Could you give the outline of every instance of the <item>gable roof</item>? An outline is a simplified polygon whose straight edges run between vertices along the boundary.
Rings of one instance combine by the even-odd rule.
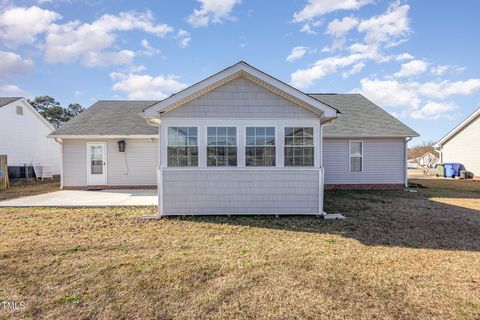
[[[381,108],[360,94],[310,94],[311,97],[328,104],[339,110],[342,115],[333,121],[332,125],[324,127],[324,135],[327,137],[416,137],[420,135],[410,128]]]
[[[14,102],[17,102],[32,112],[34,116],[38,118],[40,122],[44,124],[49,130],[53,131],[55,129],[54,128],[51,123],[50,123],[32,106],[28,100],[22,97],[0,97],[0,108],[8,105]]]
[[[50,134],[51,137],[72,136],[82,136],[86,135],[91,136],[153,136],[158,135],[158,128],[148,124],[142,114],[142,110],[158,102],[158,100],[154,101],[99,101]]]
[[[443,137],[440,141],[435,144],[435,147],[440,147],[452,138],[458,133],[477,119],[477,117],[480,117],[480,108],[479,108],[468,117],[462,122]]]
[[[233,65],[159,102],[144,110],[145,117],[158,117],[160,113],[167,112],[194,99],[199,96],[208,92],[240,76],[244,77],[301,106],[317,114],[322,114],[326,118],[336,118],[338,112],[335,108],[298,90],[283,82],[255,68],[243,61],[241,61]]]
[[[11,103],[20,99],[22,99],[22,97],[0,97],[0,107],[2,107],[6,105]]]

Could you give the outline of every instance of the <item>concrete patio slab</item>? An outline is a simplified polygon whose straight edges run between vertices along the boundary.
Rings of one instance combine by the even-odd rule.
[[[23,197],[4,201],[0,201],[0,207],[105,207],[128,206],[148,206],[157,205],[157,190],[97,190],[93,191],[77,190],[62,190],[54,192],[37,195]]]

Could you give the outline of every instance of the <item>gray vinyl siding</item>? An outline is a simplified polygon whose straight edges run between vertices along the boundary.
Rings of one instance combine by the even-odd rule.
[[[307,213],[317,214],[319,209],[319,169],[294,170],[290,169],[252,170],[200,170],[164,170],[163,175],[163,187],[164,197],[163,202],[164,214],[210,214],[265,213],[284,214]]]
[[[338,139],[324,138],[323,160],[325,171],[325,184],[403,184],[405,181],[405,139],[370,139],[366,138],[344,139]],[[363,141],[363,172],[350,172],[349,163],[349,140]]]
[[[206,118],[210,119],[227,118],[237,119],[242,118],[254,118],[258,119],[267,118],[314,118],[319,116],[314,113],[264,88],[249,80],[240,77],[229,82],[163,115],[162,118]]]
[[[64,186],[83,186],[87,185],[86,171],[87,173],[86,146],[86,142],[107,142],[107,185],[115,186],[124,185],[157,185],[158,152],[158,138],[151,142],[147,139],[126,139],[126,153],[119,153],[117,143],[118,139],[110,139],[100,140],[96,139],[88,140],[67,140],[63,142],[63,175]],[[128,174],[127,168],[126,164],[128,164]]]
[[[63,140],[63,182],[64,186],[84,186],[87,184],[86,173],[86,141],[70,140]]]
[[[466,170],[471,171],[476,176],[480,176],[480,117],[478,117],[462,130],[455,135],[442,146],[442,162],[456,162],[461,163],[465,166]]]

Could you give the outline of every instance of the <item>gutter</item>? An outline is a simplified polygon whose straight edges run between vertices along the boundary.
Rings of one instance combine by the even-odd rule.
[[[404,167],[405,175],[404,181],[405,187],[409,188],[408,187],[408,142],[412,140],[413,137],[407,137],[405,140],[405,165]]]

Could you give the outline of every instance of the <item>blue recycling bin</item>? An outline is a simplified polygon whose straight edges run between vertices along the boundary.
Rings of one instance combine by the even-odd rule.
[[[452,164],[448,163],[446,163],[444,164],[445,172],[445,177],[450,178],[456,177],[455,176],[455,171]]]
[[[463,166],[462,164],[458,163],[445,163],[446,169],[448,165],[451,169],[452,170],[445,174],[448,177],[459,177],[460,175],[460,171],[462,170]]]

